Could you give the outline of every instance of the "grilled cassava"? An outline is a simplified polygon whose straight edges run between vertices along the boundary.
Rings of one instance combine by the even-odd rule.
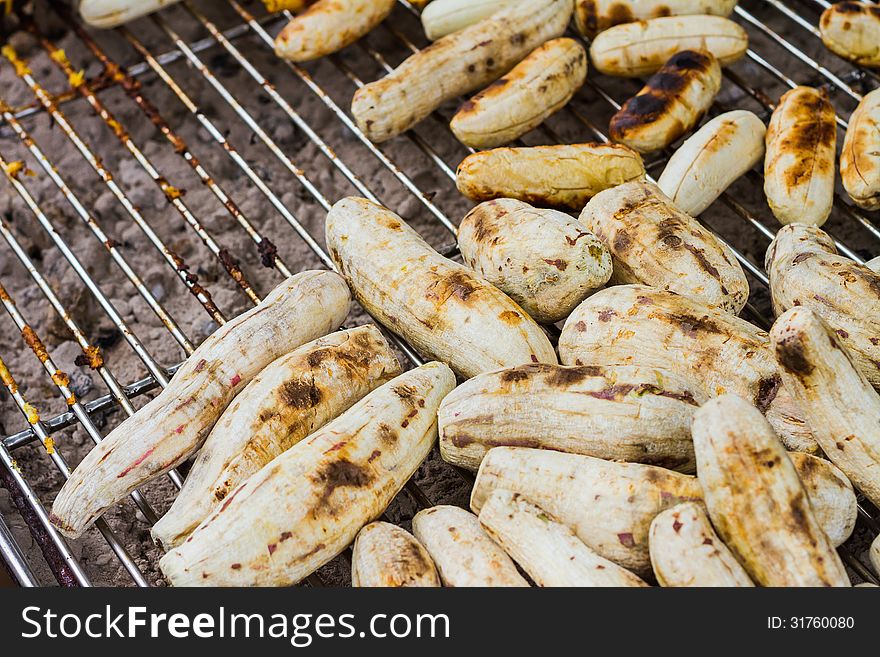
[[[788,447],[799,451],[816,452],[818,447],[801,410],[783,385],[766,333],[746,321],[682,296],[643,285],[622,285],[603,290],[584,301],[566,321],[559,342],[560,359],[564,365],[637,365],[668,370],[699,385],[709,397],[732,392],[750,400],[764,412]]]
[[[229,494],[223,504],[196,529],[185,542],[164,556],[159,565],[170,582],[177,586],[220,586],[289,585],[297,582],[339,554],[352,541],[363,526],[379,516],[429,453],[436,438],[436,414],[440,401],[455,385],[454,375],[446,365],[433,362],[405,373],[375,390],[336,419],[269,463]]]
[[[841,546],[852,534],[858,517],[858,502],[852,484],[843,472],[831,462],[823,458],[799,452],[789,452],[788,455],[798,473],[801,482],[808,495],[815,517],[834,546]]]
[[[480,204],[465,216],[459,227],[458,243],[465,263],[513,299],[535,320],[545,323],[554,323],[563,319],[585,298],[609,281],[612,271],[611,256],[599,240],[569,215],[553,210],[539,209],[514,199],[497,199]]]
[[[834,109],[825,91],[800,85],[784,94],[772,115],[766,135],[765,179],[764,188],[771,211],[782,224],[799,223],[821,226],[827,220],[832,208],[834,192],[836,146],[837,135]]]
[[[631,572],[600,556],[585,545],[570,528],[559,522],[542,509],[518,494],[503,490],[494,490],[484,504],[479,515],[480,525],[528,574],[539,587],[645,587],[645,582]]]
[[[450,123],[451,130],[462,143],[470,147],[480,149],[497,147],[511,142],[535,128],[569,102],[574,94],[584,83],[587,73],[587,53],[582,45],[570,38],[560,38],[549,41],[536,49],[505,75],[462,105]]]
[[[711,52],[723,67],[743,58],[748,46],[748,35],[740,25],[724,17],[699,15],[695,16],[671,16],[618,25],[600,33],[593,41],[590,50],[591,60],[595,68],[604,74],[625,77],[642,77],[654,74],[676,53],[685,50],[701,49]]]
[[[853,484],[858,489],[876,505],[880,504],[880,412],[880,397],[862,373],[856,368],[852,357],[839,338],[818,315],[806,308],[796,307],[783,314],[774,325],[771,334],[772,344],[787,386],[802,405],[814,429],[815,437],[828,458],[843,471]]]
[[[744,272],[730,249],[695,219],[685,214],[653,183],[631,182],[600,193],[587,204],[580,216],[580,221],[604,243],[611,253],[614,265],[613,281],[619,284],[642,283],[684,295],[729,313],[736,314],[742,309],[749,297],[749,285]]]
[[[459,191],[468,198],[477,202],[500,198],[512,198],[537,205],[580,211],[589,199],[604,190],[632,180],[643,180],[645,176],[644,164],[640,155],[622,144],[580,144],[510,148],[502,148],[471,154],[461,162],[456,173],[456,183]]]
[[[366,200],[352,197],[338,201],[326,217],[326,241],[332,258],[365,309],[391,330],[405,338],[422,353],[447,363],[459,374],[469,377],[484,371],[531,362],[556,363],[556,355],[545,333],[523,310],[499,290],[464,266],[442,257],[399,217],[381,206]]]
[[[753,113],[745,110],[736,110],[719,115],[711,120],[682,144],[670,158],[658,181],[658,186],[680,210],[693,217],[698,216],[716,200],[731,184],[761,161],[764,155],[766,129],[762,121]]]
[[[714,526],[756,583],[763,586],[850,586],[843,564],[815,516],[808,497],[795,469],[769,423],[751,403],[733,395],[723,395],[708,402],[696,412],[693,433],[699,476],[705,492],[705,502]]]
[[[728,548],[716,534],[702,504],[687,502],[668,509],[657,515],[651,523],[649,535],[649,548],[653,571],[659,584],[664,587],[754,587],[748,575]]]
[[[859,369],[873,385],[880,387],[880,274],[839,254],[831,237],[818,228],[802,224],[792,224],[781,228],[767,252],[765,266],[769,275],[774,309],[778,316],[794,306],[807,307],[824,319],[835,331],[839,340],[846,346]]]
[[[375,326],[364,326],[320,338],[278,359],[268,366],[239,394],[214,427],[202,447],[181,491],[171,508],[151,531],[156,542],[167,550],[180,544],[230,492],[273,459],[346,410],[365,395],[400,373],[400,366],[388,343]]]
[[[437,506],[419,512],[413,519],[413,531],[415,536],[426,548],[434,560],[444,586],[449,587],[527,587],[528,583],[519,573],[510,558],[482,529],[476,516],[459,507],[449,506]]]
[[[706,398],[698,387],[664,370],[628,366],[589,366],[569,367],[538,364],[518,367],[480,375],[464,383],[444,400],[438,415],[441,453],[444,460],[475,471],[490,449],[503,445],[541,448],[588,455],[606,459],[653,464],[686,472],[694,472],[690,424],[694,411]]]
[[[308,271],[293,276],[279,286],[258,306],[224,325],[202,343],[177,372],[165,390],[114,430],[85,457],[62,488],[53,505],[51,520],[66,536],[78,537],[106,510],[144,483],[174,468],[197,450],[234,396],[269,363],[305,343],[338,328],[346,318],[350,305],[350,292],[339,274],[323,271]]]
[[[406,131],[426,117],[444,102],[483,87],[506,73],[534,49],[550,39],[561,36],[568,24],[573,9],[572,0],[536,0],[516,3],[465,29],[442,38],[429,47],[413,55],[385,77],[361,88],[355,93],[351,109],[359,127],[371,141],[382,142]]]
[[[648,81],[639,93],[625,102],[619,111],[612,117],[609,128],[610,137],[616,142],[625,144],[642,154],[664,149],[696,126],[713,101],[721,87],[721,68],[715,57],[709,51],[683,50],[673,55]]]
[[[433,561],[425,548],[410,534],[403,529],[387,522],[374,522],[362,528],[353,545],[351,571],[352,583],[353,587],[379,587],[390,588],[413,587],[441,587],[440,579]]]

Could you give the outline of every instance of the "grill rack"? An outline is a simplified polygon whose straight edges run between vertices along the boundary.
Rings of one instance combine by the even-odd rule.
[[[233,288],[254,304],[260,298],[236,258],[214,238],[182,194],[167,180],[101,98],[103,91],[119,88],[164,137],[255,246],[260,261],[284,277],[292,272],[272,240],[255,225],[227,191],[231,181],[210,174],[217,162],[204,166],[152,102],[141,94],[143,81],[157,78],[208,135],[215,150],[218,146],[326,268],[333,264],[290,203],[283,201],[265,174],[242,153],[251,148],[226,137],[229,120],[210,118],[185,90],[186,85],[206,84],[238,121],[302,187],[313,202],[326,211],[333,202],[294,161],[203,60],[203,53],[220,52],[244,72],[282,117],[286,116],[320,153],[309,166],[329,163],[351,192],[380,200],[309,122],[293,108],[297,104],[276,87],[235,44],[246,38],[271,52],[273,34],[291,15],[256,17],[237,0],[224,0],[239,22],[223,30],[190,1],[141,21],[156,29],[172,47],[155,55],[129,27],[118,28],[116,40],[138,56],[138,61],[123,69],[59,2],[54,4],[92,60],[72,63],[34,25],[29,28],[60,74],[74,81],[77,65],[101,63],[102,73],[53,95],[27,68],[27,62],[1,59],[0,66],[13,65],[34,100],[16,109],[5,104],[0,90],[1,126],[19,140],[34,161],[132,285],[133,291],[159,320],[186,356],[195,347],[176,321],[129,264],[123,252],[64,179],[75,172],[59,167],[32,138],[26,124],[31,117],[48,114],[165,263],[216,324],[227,319],[187,264],[161,238],[88,141],[80,136],[65,114],[67,104],[83,100],[163,194],[191,233],[221,264]],[[0,137],[0,164],[9,183],[146,370],[147,376],[124,386],[29,255],[8,219],[0,217],[0,232],[11,252],[84,352],[82,362],[93,366],[109,393],[84,403],[72,394],[68,376],[58,368],[24,314],[0,282],[0,302],[69,409],[65,412],[39,420],[39,409],[30,405],[0,357],[0,379],[29,425],[0,441],[0,473],[54,575],[61,584],[88,586],[91,580],[67,543],[49,524],[45,508],[12,454],[36,440],[44,444],[42,452],[65,478],[70,470],[52,436],[64,429],[79,425],[95,443],[102,438],[95,417],[118,405],[127,416],[136,410],[131,400],[166,384],[177,367],[163,368],[118,313],[30,190],[25,176],[9,172],[9,141]],[[813,16],[830,4],[822,0],[755,0],[740,3],[733,17],[778,54],[768,59],[751,47],[745,61],[773,85],[821,84],[831,91],[841,117],[842,99],[852,106],[880,82],[878,74],[846,64],[844,73],[834,73],[795,44],[796,39],[816,40],[817,30],[802,14]],[[345,109],[345,100],[335,100],[304,67],[276,60],[270,74],[276,79],[289,71],[309,98],[321,103],[349,139],[354,140],[417,205],[418,209],[445,237],[438,250],[455,257],[455,225],[430,191],[425,191],[397,164],[404,149],[431,163],[454,191],[454,166],[467,152],[444,127],[445,145],[419,127],[389,145],[374,146],[361,134]],[[388,59],[413,53],[424,40],[414,28],[417,11],[405,0],[399,0],[400,7],[371,37],[347,49],[360,60],[338,54],[327,59],[331,74],[349,79],[352,91],[365,83],[355,70],[362,61],[372,65],[373,79],[393,68]],[[533,138],[543,143],[571,142],[558,133],[576,126],[579,140],[608,141],[584,108],[588,101],[601,105],[588,113],[616,111],[620,101],[636,91],[640,83],[629,81],[628,91],[611,90],[611,81],[591,76],[574,101],[560,115],[569,125],[557,127],[557,117],[537,130]],[[753,211],[729,192],[701,220],[712,229],[715,207],[722,206],[768,244],[777,223],[765,209]],[[748,273],[755,293],[745,315],[764,328],[771,324],[766,310],[767,278],[760,264],[728,236],[738,258]],[[743,77],[743,64],[725,70],[726,84],[766,117],[775,105],[765,91]],[[148,580],[125,546],[125,541],[103,519],[95,526],[135,585],[148,586]],[[22,584],[34,585],[38,579],[0,518],[0,552]],[[838,194],[830,227],[851,221],[868,236],[880,240],[876,219],[853,207]],[[860,523],[873,534],[880,533],[879,512],[865,502],[860,508]],[[866,581],[878,580],[846,546],[840,550],[848,566]],[[419,508],[433,503],[414,480],[403,491]],[[837,240],[840,251],[858,261],[880,252],[876,247],[854,249]],[[150,525],[157,517],[145,496],[135,491],[131,498]],[[169,18],[181,19],[207,36],[187,41]],[[755,14],[768,12],[787,26],[782,35]],[[407,344],[390,336],[414,365],[423,362]],[[185,82],[168,71],[179,62],[188,64]],[[650,173],[662,168],[669,153],[646,163]],[[746,179],[761,188],[761,174],[753,170]],[[442,110],[426,121],[449,124]],[[464,487],[473,478],[456,470]],[[173,471],[169,477],[178,488],[182,477]],[[783,60],[794,79],[775,63]],[[450,142],[460,155],[446,155]],[[731,109],[718,102],[712,112]],[[323,584],[316,574],[307,583]]]

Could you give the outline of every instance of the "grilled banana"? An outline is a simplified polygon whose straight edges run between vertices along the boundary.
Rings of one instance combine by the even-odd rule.
[[[113,28],[135,19],[157,11],[165,7],[175,4],[181,0],[141,0],[134,2],[127,0],[82,0],[79,5],[79,12],[85,22],[92,26],[100,28]]]
[[[651,464],[686,472],[695,471],[690,426],[694,410],[707,398],[696,386],[667,371],[629,366],[591,366],[569,367],[546,365],[526,365],[481,375],[464,383],[445,399],[438,414],[441,453],[445,461],[475,471],[491,448],[504,445],[551,449],[607,459]]]
[[[374,522],[362,528],[353,545],[351,573],[353,587],[376,587],[391,588],[414,587],[441,587],[440,579],[433,561],[425,548],[410,534],[403,529],[387,522]]]
[[[297,62],[310,61],[336,52],[352,44],[371,31],[387,17],[396,4],[396,0],[349,0],[342,2],[335,0],[319,0],[292,20],[281,31],[275,41],[275,52],[281,58]]]
[[[880,387],[880,275],[869,268],[838,254],[832,238],[818,228],[801,224],[792,224],[779,230],[767,253],[765,265],[769,275],[774,309],[778,316],[795,305],[809,308],[825,320],[835,331],[839,339],[849,350],[858,368],[875,387]]]
[[[568,215],[559,211],[539,209],[512,199],[497,199],[480,204],[465,217],[459,227],[458,242],[464,263],[513,299],[534,319],[543,323],[554,323],[564,319],[585,298],[609,281],[612,271],[611,256],[599,240]]]
[[[161,558],[160,566],[167,579],[176,586],[257,586],[294,584],[336,556],[353,541],[361,528],[381,514],[429,453],[436,438],[436,412],[442,398],[455,387],[455,378],[448,366],[433,362],[403,374],[375,390],[335,420],[278,457],[234,490],[214,514],[208,517],[185,542]]]
[[[608,288],[585,300],[566,321],[559,342],[560,359],[564,365],[637,365],[668,370],[697,383],[709,397],[732,392],[750,400],[764,412],[788,447],[798,451],[816,452],[818,447],[800,409],[783,385],[766,333],[746,321],[682,296],[642,285],[626,285]]]
[[[847,60],[866,67],[880,67],[880,6],[872,2],[860,2],[847,1],[836,3],[824,11],[820,19],[819,28],[822,40],[828,49]]]
[[[680,210],[693,217],[698,216],[712,204],[731,184],[761,161],[765,151],[765,139],[766,129],[762,121],[753,113],[743,110],[735,110],[715,117],[682,144],[671,157],[658,181],[658,186]]]
[[[462,143],[476,149],[494,148],[511,142],[535,128],[567,104],[587,78],[587,53],[582,45],[570,38],[560,38],[549,41],[536,49],[504,76],[463,104],[450,122],[450,129]]]
[[[618,284],[642,283],[684,295],[729,313],[738,314],[749,298],[748,280],[731,250],[696,220],[679,210],[654,183],[632,182],[599,193],[585,206],[579,220],[604,243],[611,253],[614,265],[613,281]]]
[[[619,111],[612,117],[609,128],[610,139],[628,146],[641,153],[648,153],[664,149],[696,126],[713,101],[721,87],[721,69],[715,57],[707,51],[685,50],[676,53],[650,78],[639,93],[625,102]]]
[[[531,362],[556,363],[555,352],[544,332],[523,310],[499,290],[467,268],[441,256],[398,216],[383,207],[364,199],[350,197],[336,203],[326,217],[326,240],[331,256],[364,308],[387,327],[405,338],[422,353],[450,364],[457,373],[468,378],[484,371]]]
[[[499,447],[491,450],[482,461],[471,498],[471,508],[479,514],[492,492],[497,489],[508,490],[521,495],[572,529],[585,544],[599,555],[641,575],[649,574],[648,532],[651,521],[660,512],[684,501],[701,501],[702,491],[696,478],[653,466],[614,462],[581,455],[518,447]]]
[[[423,544],[434,560],[444,586],[449,587],[529,587],[528,583],[518,572],[513,562],[503,550],[491,540],[481,527],[477,517],[465,510],[454,506],[436,506],[419,512],[413,519],[413,531],[416,538]]]
[[[602,32],[593,40],[590,50],[591,61],[597,70],[607,75],[626,77],[643,77],[654,74],[678,51],[700,49],[710,51],[722,66],[726,66],[742,58],[748,47],[748,36],[744,29],[736,23],[723,16],[671,16],[618,25]]]
[[[705,494],[705,502],[714,526],[756,583],[763,586],[850,586],[843,564],[815,516],[808,497],[795,469],[769,423],[751,403],[733,395],[723,395],[708,402],[699,409],[694,417],[693,436],[700,478]]]
[[[609,28],[621,24],[667,16],[686,15],[708,15],[729,16],[737,3],[736,0],[576,0],[575,13],[576,24],[580,33],[591,38]]]
[[[548,40],[563,35],[573,10],[572,0],[536,0],[528,3],[519,2],[457,33],[448,35],[411,57],[384,78],[358,89],[354,96],[351,109],[359,127],[371,141],[382,142],[406,131],[426,117],[444,102],[483,87],[506,73],[534,49]]]
[[[728,548],[716,534],[702,504],[688,502],[670,508],[657,515],[651,523],[649,534],[649,548],[653,572],[662,587],[754,587],[751,579]]]
[[[825,91],[801,86],[786,92],[773,112],[766,135],[765,180],[764,188],[771,211],[782,224],[800,223],[822,226],[830,214],[833,202],[835,173],[836,137],[835,112]]]
[[[349,313],[350,295],[343,279],[333,272],[310,271],[293,276],[276,288],[260,305],[221,327],[198,348],[178,371],[163,392],[115,429],[83,459],[62,488],[53,505],[51,520],[65,536],[78,537],[106,510],[123,499],[135,488],[171,470],[199,449],[213,426],[234,396],[269,363],[305,343],[338,328]]]
[[[581,211],[589,199],[601,191],[632,180],[643,180],[645,176],[644,164],[639,154],[621,144],[585,144],[508,148],[502,148],[471,154],[459,166],[455,177],[458,190],[466,197],[477,202],[500,198],[511,198],[538,205]]]
[[[850,118],[844,141],[840,159],[840,168],[843,185],[849,196],[858,206],[867,210],[880,210],[880,89],[876,89],[864,96]]]
[[[369,392],[401,373],[400,365],[386,340],[375,326],[363,326],[318,339],[280,358],[269,365],[239,394],[214,427],[202,447],[180,493],[169,511],[153,526],[152,535],[157,544],[167,550],[180,544],[230,492],[270,461],[343,412]]]
[[[480,525],[528,574],[539,587],[645,587],[645,582],[631,572],[600,556],[589,548],[566,526],[518,494],[503,490],[494,490],[484,504],[479,515]]]
[[[490,17],[497,12],[516,4],[520,0],[435,0],[422,12],[421,21],[427,38],[433,41],[454,33]]]
[[[880,416],[880,397],[854,365],[853,358],[837,336],[818,315],[806,308],[796,307],[783,314],[774,324],[770,337],[787,386],[802,405],[813,427],[816,439],[829,459],[838,466],[857,488],[876,505],[880,504],[880,428],[876,419]]]

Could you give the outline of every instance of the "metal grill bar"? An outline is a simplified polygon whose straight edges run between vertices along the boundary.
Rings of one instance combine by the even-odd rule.
[[[100,160],[100,156],[80,138],[58,106],[79,94],[159,187],[193,233],[223,265],[235,285],[255,304],[259,298],[234,260],[201,224],[195,211],[189,208],[97,96],[103,89],[119,86],[156,126],[260,250],[262,262],[286,277],[292,270],[274,254],[274,245],[246,215],[142,92],[137,78],[158,77],[208,134],[325,266],[332,267],[332,261],[290,208],[273,191],[262,174],[230,144],[218,121],[209,118],[166,67],[175,62],[186,61],[197,79],[207,83],[284,168],[325,211],[332,203],[274,139],[260,122],[212,72],[199,54],[217,48],[229,55],[281,111],[360,194],[375,200],[375,194],[233,42],[252,35],[271,50],[275,44],[265,26],[277,24],[277,17],[254,17],[235,0],[228,3],[243,22],[223,31],[189,1],[149,19],[174,44],[172,49],[155,56],[128,27],[117,31],[143,60],[124,71],[108,56],[73,17],[67,17],[81,43],[106,69],[96,80],[52,97],[30,73],[20,76],[37,98],[38,106],[15,110],[4,106],[3,117],[48,174],[53,165],[38,147],[30,148],[28,134],[19,121],[41,110],[49,113],[94,170],[180,280],[219,324],[224,320],[207,291],[200,287],[148,224]],[[93,440],[101,438],[89,415],[121,404],[128,414],[134,411],[129,398],[163,385],[176,368],[161,369],[134,336],[128,343],[152,375],[123,388],[100,360],[93,363],[111,393],[85,403],[74,400],[67,412],[39,422],[2,440],[0,459],[11,475],[16,473],[8,451],[38,439],[45,444],[59,429],[81,424]],[[433,195],[424,192],[388,155],[385,147],[372,144],[318,82],[302,66],[287,62],[283,63],[360,145],[454,237],[457,226],[434,202]],[[799,68],[807,67],[853,101],[860,97],[849,81],[872,77],[863,70],[843,77],[825,68],[743,7],[738,7],[736,16],[792,56]],[[34,265],[2,217],[0,231],[22,265],[87,355],[98,354]],[[26,510],[35,512],[33,531],[45,531],[65,564],[70,551],[48,523],[45,511],[20,471],[13,484],[26,492]],[[78,262],[29,192],[0,159],[8,179],[75,270]],[[423,135],[410,130],[405,136],[448,180],[454,181],[454,170]],[[719,200],[769,241],[775,232],[728,193]],[[56,171],[55,187],[64,195],[99,240],[105,234]],[[586,128],[595,140],[608,141],[607,137],[576,105],[587,98],[582,91],[562,115]],[[166,18],[172,11],[196,21],[210,35],[188,43],[181,35],[181,31]],[[774,62],[749,49],[748,60],[790,88],[797,83]],[[770,112],[775,105],[760,89],[746,83],[734,70],[725,70],[726,78]],[[138,277],[123,256],[109,247],[107,251],[157,317],[163,309],[158,301],[153,305],[137,286]],[[69,79],[75,69],[49,40],[32,28],[44,50]],[[838,197],[835,208],[878,238],[880,233],[873,222]],[[124,549],[108,529],[105,538],[137,585],[147,582],[134,564],[126,565]],[[419,49],[392,20],[380,28],[410,52]],[[360,88],[364,83],[338,55],[328,58],[335,71]],[[364,41],[355,46],[386,72],[392,68],[382,53]],[[742,264],[766,290],[766,273],[732,245]],[[590,79],[586,88],[615,110],[620,103],[601,85]],[[805,29],[815,30],[778,0],[762,0]],[[846,549],[842,556],[858,575],[873,582],[877,579]],[[188,354],[193,347],[168,314],[167,330]],[[412,481],[406,492],[419,507],[430,505],[432,500]],[[121,326],[101,301],[99,286],[76,272],[117,327]],[[55,364],[47,357],[42,366],[62,397],[69,388],[54,380]],[[27,324],[10,299],[4,306],[19,330]],[[766,328],[771,320],[750,303],[746,312]],[[536,132],[550,143],[562,141],[549,124]],[[861,520],[876,533],[878,525],[871,511],[860,508]],[[415,365],[423,362],[405,342],[391,336]],[[89,582],[81,569],[68,579],[58,568],[59,581]],[[51,459],[63,474],[67,466],[55,449]],[[665,165],[668,154],[647,164],[650,171]],[[839,242],[840,251],[860,261],[857,253]],[[414,17],[419,13],[405,0],[398,1]],[[437,111],[432,119],[447,124],[449,119]],[[440,249],[446,255],[456,255],[455,245]],[[759,172],[749,173],[753,182],[762,183]],[[472,476],[456,470],[465,482],[472,483]],[[311,577],[310,585],[322,585],[320,577]],[[838,116],[838,124],[844,129],[847,122]],[[4,554],[13,553],[0,542]]]

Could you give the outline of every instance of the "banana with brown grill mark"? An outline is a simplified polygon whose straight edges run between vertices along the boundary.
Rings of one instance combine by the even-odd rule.
[[[825,10],[820,18],[819,29],[823,43],[834,53],[858,65],[869,67],[880,67],[880,6],[874,3],[846,1],[834,4]]]
[[[607,29],[617,25],[667,16],[690,15],[707,15],[730,16],[738,0],[576,0],[575,17],[577,27],[581,34],[590,38]]]
[[[511,198],[537,205],[581,211],[589,199],[601,191],[632,180],[643,180],[645,176],[644,162],[639,154],[622,144],[581,144],[509,148],[501,148],[471,154],[462,161],[456,173],[457,188],[466,197],[476,202],[502,198]]]
[[[347,0],[343,3],[336,0],[318,0],[302,13],[294,17],[281,31],[275,41],[275,52],[281,58],[296,62],[310,61],[336,52],[352,44],[371,31],[385,19],[396,4],[396,0]]]
[[[608,75],[624,77],[643,77],[655,74],[675,53],[685,50],[707,50],[713,54],[721,66],[726,66],[742,58],[748,47],[748,35],[740,25],[724,17],[699,15],[695,16],[671,16],[618,25],[602,32],[593,40],[590,50],[591,61],[597,70]]]
[[[697,217],[713,203],[730,185],[760,162],[764,156],[766,128],[761,120],[751,112],[743,110],[734,110],[720,115],[709,121],[678,148],[669,160],[658,181],[658,185],[680,210],[693,217]]]
[[[715,57],[709,51],[684,50],[673,55],[647,82],[637,95],[629,99],[611,119],[609,133],[612,140],[628,146],[641,153],[648,153],[664,149],[696,126],[710,106],[721,87],[721,69]]]
[[[851,586],[844,566],[813,512],[808,496],[783,446],[762,414],[750,403],[734,395],[723,395],[708,402],[696,412],[693,433],[699,475],[712,524],[757,584],[764,586]]]
[[[560,38],[549,41],[536,49],[504,76],[464,103],[452,119],[449,128],[464,145],[477,149],[498,147],[515,140],[538,126],[550,116],[564,107],[583,84],[587,74],[587,53],[582,45],[570,38]]]
[[[827,220],[832,208],[834,192],[836,146],[837,135],[834,109],[825,91],[800,85],[784,94],[772,115],[766,135],[765,178],[764,189],[771,211],[782,224],[801,223],[821,226]]]
[[[865,95],[851,116],[845,136],[840,159],[840,168],[843,185],[851,199],[860,207],[867,210],[880,210],[880,89],[876,89]]]

